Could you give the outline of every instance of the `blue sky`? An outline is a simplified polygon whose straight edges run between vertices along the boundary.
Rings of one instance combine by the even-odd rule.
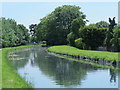
[[[41,18],[47,15],[53,11],[56,7],[64,5],[74,5],[79,6],[81,7],[81,11],[85,13],[83,14],[86,14],[88,20],[89,20],[88,24],[93,23],[95,23],[102,20],[107,21],[110,16],[111,18],[115,16],[116,17],[116,21],[119,21],[117,20],[118,14],[118,3],[116,2],[3,2],[2,5],[2,15],[3,17],[15,19],[19,24],[23,24],[24,25],[28,28],[30,24],[34,23],[38,23],[40,22],[40,18]]]

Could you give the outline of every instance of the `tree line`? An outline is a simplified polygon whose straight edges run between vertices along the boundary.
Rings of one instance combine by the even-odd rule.
[[[17,22],[15,20],[11,19],[0,18],[0,25],[2,25],[0,31],[1,29],[1,33],[0,37],[1,35],[2,47],[11,47],[21,45],[23,45],[29,42],[30,42],[30,33],[29,35],[28,30],[25,26],[21,24],[17,24]]]
[[[114,26],[112,26],[112,30],[111,28],[112,33],[109,31],[110,23],[104,22],[106,21],[101,21],[94,24],[91,24],[87,25],[85,24],[89,21],[86,19],[86,15],[82,12],[80,7],[71,5],[64,5],[59,7],[58,7],[52,12],[48,15],[41,19],[40,22],[34,30],[35,31],[34,36],[37,36],[33,38],[37,41],[46,41],[47,43],[47,45],[63,45],[68,44],[75,47],[82,49],[96,50],[97,48],[101,46],[104,47],[109,51],[120,51],[118,47],[120,46],[120,29],[118,29],[116,22]],[[114,21],[115,23],[115,19],[114,17]],[[109,20],[110,22],[110,17]]]
[[[79,6],[71,5],[64,5],[56,8],[56,9],[46,16],[42,18],[38,24],[33,24],[29,25],[29,29],[31,30],[26,29],[26,27],[20,24],[17,25],[16,21],[15,20],[2,18],[0,19],[0,23],[2,23],[2,28],[3,32],[2,37],[2,43],[3,47],[13,46],[25,44],[29,42],[34,42],[38,43],[42,41],[46,41],[47,43],[47,45],[65,45],[67,44],[81,49],[92,50],[96,50],[99,46],[106,47],[106,49],[109,51],[120,51],[120,49],[118,48],[120,45],[120,30],[115,22],[115,17],[113,20],[109,18],[109,23],[105,22],[106,21],[101,21],[94,24],[91,24],[87,25],[85,24],[89,21],[86,19],[86,15],[82,12],[80,7]],[[112,26],[111,22],[113,23],[114,21],[114,25]]]

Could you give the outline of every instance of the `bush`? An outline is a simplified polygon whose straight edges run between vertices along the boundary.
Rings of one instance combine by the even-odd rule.
[[[79,38],[74,41],[75,43],[75,47],[83,49],[81,42],[82,42],[82,38]]]
[[[74,42],[76,35],[72,32],[67,35],[67,40],[69,45],[74,46]]]
[[[85,45],[82,40],[82,38],[79,38],[75,40],[75,47],[76,47],[80,49],[84,49]]]
[[[103,45],[103,42],[105,38],[105,34],[107,29],[105,28],[99,28],[86,26],[82,28],[81,27],[79,31],[80,35],[80,36],[83,40],[83,41],[87,46],[87,48],[94,50],[98,47]]]

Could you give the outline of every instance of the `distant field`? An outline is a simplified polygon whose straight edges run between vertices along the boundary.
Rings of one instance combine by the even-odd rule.
[[[120,59],[118,59],[118,54],[120,54],[120,53],[110,52],[103,51],[99,51],[85,50],[81,50],[74,47],[69,46],[65,45],[60,45],[62,46],[53,46],[48,48],[48,50],[59,53],[67,54],[72,55],[86,56],[88,57],[100,59],[112,60],[116,61],[120,61]]]

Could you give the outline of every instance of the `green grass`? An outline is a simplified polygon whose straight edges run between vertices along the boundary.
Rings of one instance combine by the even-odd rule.
[[[60,58],[64,58],[68,60],[79,62],[86,64],[87,64],[98,67],[105,68],[109,68],[117,70],[120,70],[120,68],[113,67],[105,65],[96,64],[91,62],[79,60],[72,58],[67,57],[65,56],[57,55],[54,53],[48,53],[50,54]]]
[[[120,59],[118,59],[118,55],[119,53],[112,52],[100,51],[85,50],[81,50],[74,47],[69,46],[65,45],[60,45],[62,46],[53,46],[48,48],[49,51],[53,51],[54,52],[66,54],[73,55],[86,56],[91,58],[102,59],[111,60],[116,61],[120,61]]]
[[[2,50],[0,50],[0,90],[1,90],[2,86]]]
[[[26,46],[21,46],[9,48],[6,48],[2,49],[2,53],[0,51],[0,56],[2,54],[2,88],[32,88],[32,86],[23,80],[16,72],[13,67],[11,67],[8,61],[8,52],[12,50],[18,49],[29,48],[27,47],[32,47],[35,45],[24,45]]]

